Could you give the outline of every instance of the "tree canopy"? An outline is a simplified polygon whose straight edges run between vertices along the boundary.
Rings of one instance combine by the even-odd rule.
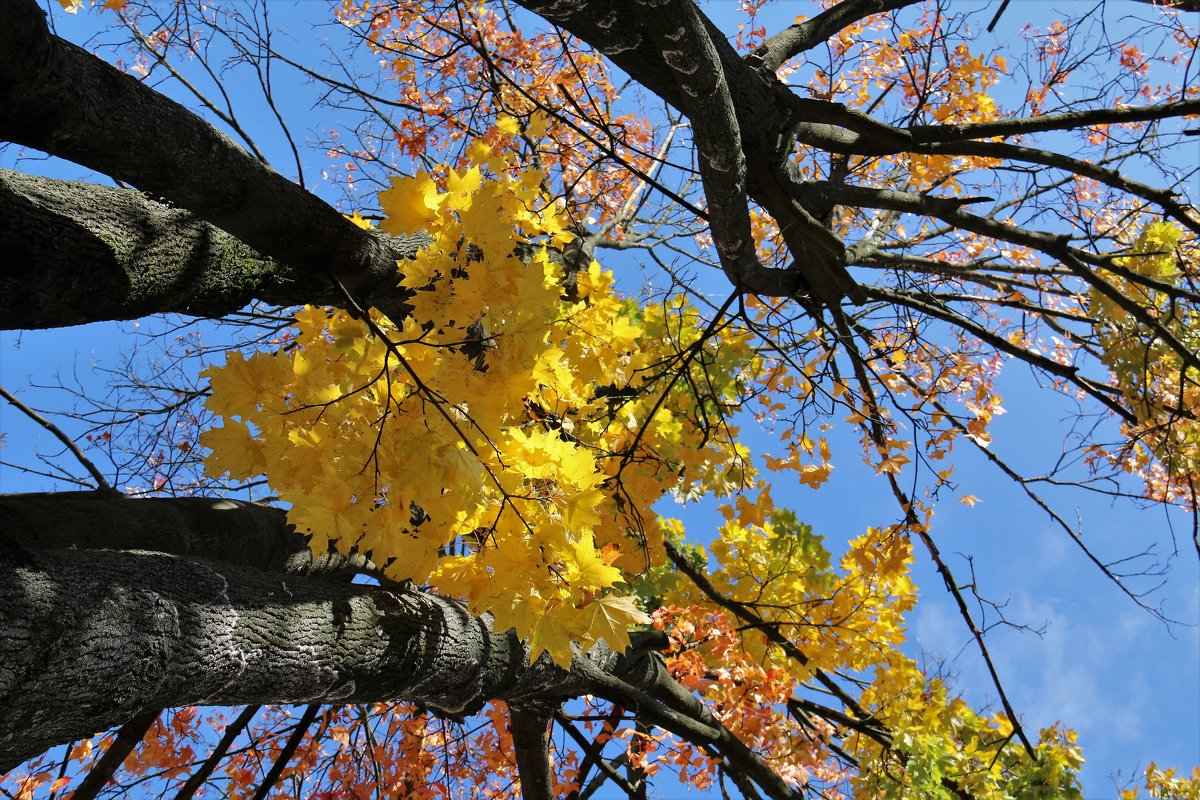
[[[1114,592],[1164,624],[1174,623],[1155,599],[1163,534],[1151,530],[1116,554],[1097,549],[1061,504],[1062,491],[1166,508],[1192,521],[1185,558],[1200,558],[1196,476],[1200,473],[1200,217],[1194,207],[1199,104],[1193,3],[1132,2],[1115,25],[1102,1],[995,44],[987,35],[1014,7],[965,8],[950,0],[846,0],[815,3],[794,21],[763,0],[728,8],[681,1],[329,3],[337,37],[285,42],[275,3],[59,0],[66,12],[94,14],[103,29],[85,48],[56,34],[60,10],[11,0],[0,6],[0,140],[76,163],[112,186],[0,169],[0,316],[5,330],[34,330],[168,314],[200,319],[113,375],[109,397],[85,394],[55,423],[4,388],[3,399],[64,443],[45,476],[83,490],[0,495],[0,768],[10,797],[100,794],[584,798],[602,790],[637,798],[673,783],[747,797],[1079,798],[1083,754],[1069,723],[1028,730],[988,643],[992,620],[1016,625],[944,549],[938,503],[979,501],[954,473],[965,456],[979,458],[1022,492]],[[996,707],[974,706],[906,644],[921,564],[945,590],[992,682]],[[1059,463],[1033,473],[991,426],[1003,409],[1001,371],[1021,367],[1035,375],[1050,407],[1069,409]],[[803,498],[855,461],[891,509],[863,530],[814,529]],[[1151,764],[1125,796],[1196,797],[1200,775]],[[281,83],[300,76],[321,99],[321,129],[306,133],[290,119]],[[243,104],[274,120],[290,160],[272,165]],[[672,502],[712,510],[710,527],[671,517]],[[328,158],[313,182],[309,145]]]

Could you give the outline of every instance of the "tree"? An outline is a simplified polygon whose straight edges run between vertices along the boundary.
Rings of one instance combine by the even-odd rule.
[[[954,490],[948,459],[955,446],[977,449],[1028,492],[1104,575],[1150,612],[1157,610],[1116,561],[1095,553],[1024,475],[988,447],[1000,362],[1026,363],[1098,421],[1074,443],[1086,469],[1080,487],[1128,497],[1130,473],[1154,500],[1194,509],[1197,454],[1196,214],[1182,188],[1195,167],[1177,158],[1200,104],[1187,72],[1198,38],[1181,13],[1146,3],[1147,28],[1093,52],[1079,52],[1085,18],[1030,34],[1031,57],[1015,102],[1002,57],[974,51],[971,17],[911,0],[843,0],[770,36],[751,21],[732,42],[689,0],[625,3],[375,6],[344,3],[335,11],[372,55],[372,76],[323,74],[272,45],[267,10],[216,12],[186,3],[119,10],[146,77],[219,39],[270,88],[269,67],[289,63],[325,87],[332,102],[363,111],[355,145],[330,142],[352,168],[355,214],[348,217],[267,166],[232,112],[196,93],[200,104],[246,141],[246,149],[164,95],[53,34],[33,0],[13,0],[0,9],[0,136],[111,176],[117,188],[1,172],[3,239],[13,265],[0,280],[4,326],[25,330],[164,313],[235,319],[244,307],[308,307],[260,323],[201,387],[167,387],[193,428],[215,414],[223,423],[171,448],[178,473],[141,499],[122,498],[77,447],[94,492],[3,496],[0,763],[6,770],[49,749],[121,726],[75,794],[93,796],[151,729],[131,769],[162,768],[172,791],[188,797],[222,768],[231,787],[374,787],[394,794],[520,790],[526,798],[587,794],[605,780],[643,797],[661,745],[684,781],[730,780],[745,796],[1075,796],[1079,752],[1068,729],[1027,732],[1008,701],[965,587],[937,547],[930,522],[935,499]],[[1002,710],[976,712],[899,651],[916,551],[935,565],[993,675]],[[845,420],[898,509],[897,518],[852,538],[836,563],[817,534],[772,499],[787,480],[820,488],[833,465],[825,426]],[[706,547],[649,509],[664,495],[720,498],[725,523]],[[622,297],[593,254],[637,249],[670,277],[653,296]],[[782,439],[782,455],[754,459],[738,431],[755,414]],[[299,721],[265,711],[259,750],[230,750],[262,705],[306,704]],[[250,706],[213,744],[195,706]],[[290,509],[232,499],[262,476]],[[637,114],[628,114],[610,69],[617,67],[642,94]],[[1189,792],[1182,779],[1150,769],[1149,791]],[[1106,80],[1081,98],[1070,75],[1096,69]],[[724,281],[725,302],[706,300],[712,278],[688,276],[709,266]],[[91,742],[62,755],[61,790]],[[56,779],[42,766],[23,775],[19,792]],[[474,748],[453,725],[482,713]],[[574,741],[551,746],[550,724]]]

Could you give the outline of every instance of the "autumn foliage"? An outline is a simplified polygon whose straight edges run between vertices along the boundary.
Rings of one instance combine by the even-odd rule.
[[[974,22],[940,2],[849,19],[816,50],[773,71],[798,95],[914,133],[909,147],[838,153],[800,138],[787,164],[815,218],[841,241],[867,300],[854,308],[744,293],[723,282],[687,121],[617,75],[596,48],[505,3],[382,4],[343,0],[334,14],[374,59],[390,109],[369,135],[339,131],[329,143],[333,173],[357,204],[344,210],[358,226],[430,237],[417,259],[397,263],[404,314],[360,307],[349,292],[340,306],[297,309],[267,347],[233,349],[206,369],[206,409],[220,422],[198,436],[208,481],[264,482],[315,550],[365,553],[381,581],[407,582],[457,600],[528,642],[530,662],[545,657],[565,669],[596,645],[626,650],[631,631],[662,630],[670,674],[795,792],[824,797],[1077,797],[1083,755],[1069,724],[1027,733],[1011,708],[975,709],[905,651],[906,619],[918,600],[910,569],[922,557],[957,587],[933,540],[935,505],[946,498],[977,502],[953,474],[957,449],[977,450],[1019,481],[992,440],[991,421],[1005,410],[996,382],[1005,362],[1031,364],[1055,391],[1106,417],[1078,448],[1089,477],[1135,478],[1145,497],[1195,510],[1200,458],[1200,314],[1196,250],[1200,221],[1181,187],[1158,191],[1121,172],[1130,140],[1164,159],[1183,134],[1163,123],[1109,116],[1067,125],[1050,119],[1071,112],[1070,28],[1024,29],[1022,67],[968,35]],[[505,710],[494,705],[470,720],[446,720],[405,705],[314,708],[277,781],[286,796],[514,797],[521,792]],[[579,796],[602,753],[623,763],[628,782],[676,780],[700,790],[741,781],[704,743],[638,723],[633,712],[587,696],[559,711],[558,725],[584,736],[552,740],[556,794]],[[1158,49],[1143,52],[1132,38],[1100,61],[1112,74],[1101,109],[1195,102],[1197,87],[1172,84],[1198,42],[1183,14],[1149,7]],[[122,778],[180,784],[237,715],[182,709],[163,715],[122,769]],[[822,490],[839,462],[863,459],[896,509],[865,531],[817,531],[803,521],[802,490]],[[272,708],[237,724],[255,747],[229,750],[212,780],[219,791],[244,796],[285,748],[299,711]],[[72,745],[59,778],[47,760],[5,780],[17,798],[61,790],[111,739]],[[755,254],[763,266],[784,271],[797,259],[779,222],[757,203],[749,212]],[[766,52],[768,2],[741,3],[735,47],[743,57]],[[1151,797],[1195,797],[1200,780],[1149,767],[1144,780]],[[710,503],[720,516],[715,530],[688,530],[662,500]],[[633,248],[665,270],[642,288],[611,263]],[[1050,187],[1012,177],[1013,166],[1061,172]],[[1067,157],[1039,151],[1038,131],[1052,129]],[[120,12],[132,28],[152,19],[134,2]],[[748,427],[765,432],[763,453],[750,450]],[[977,133],[938,138],[939,126]]]

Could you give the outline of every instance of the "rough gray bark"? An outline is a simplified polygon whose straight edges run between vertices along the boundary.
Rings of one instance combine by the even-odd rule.
[[[164,311],[215,318],[241,309],[255,299],[279,305],[338,303],[343,299],[327,278],[305,274],[253,250],[239,240],[185,210],[160,203],[137,191],[52,179],[0,169],[0,251],[5,268],[0,274],[0,326],[6,329],[38,329],[107,320],[133,319]]]
[[[871,15],[899,9],[914,4],[919,0],[845,0],[804,21],[793,24],[766,40],[754,54],[761,59],[763,68],[773,73],[790,59],[818,45],[848,26]]]
[[[59,520],[49,515],[51,495],[4,496],[0,511],[11,545],[0,551],[0,738],[0,773],[56,744],[117,725],[146,710],[189,705],[235,705],[252,703],[373,702],[401,699],[454,715],[471,711],[490,699],[521,700],[574,696],[582,691],[586,679],[541,662],[528,667],[528,650],[514,635],[493,632],[486,618],[473,618],[456,602],[415,591],[356,584],[343,580],[260,568],[207,557],[138,549],[91,549],[128,522],[135,530],[113,543],[135,548],[169,536],[194,553],[227,552],[231,533],[243,527],[250,535],[250,562],[274,564],[298,539],[278,511],[243,503],[197,500],[137,501],[78,495],[79,506]],[[42,530],[58,526],[69,533],[35,550],[23,545],[40,534],[23,523],[40,516]],[[602,646],[589,653],[589,669],[609,673],[618,660]],[[90,522],[93,528],[71,536],[69,531]],[[280,540],[274,547],[261,547],[273,535]],[[154,532],[150,521],[170,527]]]
[[[204,497],[156,498],[132,499],[113,492],[56,492],[0,495],[0,518],[8,542],[24,549],[132,550],[150,551],[220,560],[261,570],[300,571],[295,564],[308,560],[307,539],[288,526],[284,510],[240,500]]]
[[[515,636],[497,635],[454,602],[415,592],[400,592],[303,576],[286,576],[220,562],[152,552],[100,550],[35,550],[30,553],[34,566],[0,565],[0,738],[0,772],[57,744],[111,727],[147,709],[194,705],[237,705],[253,703],[378,702],[398,698],[455,714],[474,709],[488,699],[521,693],[521,685],[537,674],[539,693],[549,692],[544,668],[525,670],[526,652]]]
[[[318,279],[336,278],[361,300],[386,310],[404,298],[396,293],[396,259],[411,258],[415,251],[409,242],[360,229],[319,198],[273,171],[195,114],[74,45],[51,34],[36,0],[8,0],[0,5],[0,139],[32,147],[94,169],[180,206],[236,237],[258,252]]]

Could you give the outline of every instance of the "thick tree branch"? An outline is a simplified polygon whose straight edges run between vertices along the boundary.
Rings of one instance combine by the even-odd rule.
[[[0,515],[10,540],[26,549],[139,550],[213,559],[259,570],[300,571],[310,559],[306,537],[293,532],[282,509],[232,499],[197,497],[135,499],[107,492],[61,492],[0,495]]]
[[[699,171],[703,182],[714,243],[727,276],[735,288],[748,289],[754,272],[762,269],[755,254],[746,195],[746,165],[739,122],[714,42],[709,36],[698,11],[690,0],[646,0],[643,4],[644,27],[661,55],[661,70],[672,76],[679,88],[680,109],[691,121]]]
[[[564,672],[543,658],[529,666],[527,647],[512,634],[492,631],[488,618],[473,618],[457,602],[407,589],[390,589],[286,571],[303,559],[296,553],[303,542],[286,524],[282,511],[246,503],[199,498],[136,500],[81,494],[0,496],[0,515],[13,539],[28,551],[28,561],[0,558],[0,705],[0,772],[58,743],[120,724],[141,713],[174,706],[407,701],[453,715],[471,712],[492,698],[523,708],[579,696],[604,675],[635,692],[641,687],[678,698],[687,695],[664,672],[644,669],[645,656],[625,660],[599,644]],[[678,734],[700,743],[725,739],[696,706],[660,714]],[[244,535],[243,552],[235,553],[238,534]],[[227,555],[240,563],[218,560],[213,555]],[[176,552],[153,552],[162,545]]]
[[[569,32],[574,36],[603,53],[640,84],[677,109],[681,109],[684,101],[679,87],[673,76],[662,68],[662,56],[655,42],[645,29],[643,15],[631,12],[628,4],[620,0],[601,0],[578,3],[563,3],[556,0],[516,0],[519,5]]]
[[[397,277],[396,259],[413,257],[413,244],[360,229],[319,198],[270,169],[195,114],[74,45],[51,34],[36,0],[10,0],[0,5],[0,139],[26,145],[78,163],[171,201],[240,239],[248,246],[301,272],[322,278],[333,274],[358,296],[392,301]]]
[[[842,243],[794,201],[784,186],[783,164],[790,155],[790,132],[802,130],[806,141],[829,143],[857,142],[869,137],[837,124],[864,130],[894,146],[893,138],[879,133],[888,128],[834,104],[802,101],[771,76],[745,62],[691,0],[658,0],[647,4],[648,13],[629,15],[610,0],[569,6],[526,0],[520,4],[565,28],[611,58],[614,63],[687,117],[692,127],[714,241],[722,266],[733,285],[743,291],[770,297],[806,297],[831,305],[848,295],[857,300],[856,285],[845,270]],[[758,262],[750,232],[748,196],[761,204],[778,222],[795,262],[790,269],[768,269]]]
[[[100,491],[0,495],[0,517],[8,522],[9,541],[26,549],[49,548],[142,550],[218,560],[256,569],[313,576],[348,578],[356,574],[379,575],[379,569],[364,552],[312,554],[308,546],[309,537],[295,532],[282,509],[245,501],[212,497],[130,498],[118,493]]]
[[[217,317],[237,311],[256,299],[279,305],[332,303],[341,297],[325,277],[304,273],[266,257],[234,237],[185,210],[160,203],[137,191],[38,177],[0,169],[0,252],[4,252],[6,267],[0,275],[0,325],[7,329],[32,329],[137,318],[156,313],[177,313]]]
[[[723,268],[735,288],[762,296],[807,298],[830,305],[848,295],[858,301],[857,285],[845,269],[845,253],[839,241],[788,194],[783,166],[792,149],[787,132],[803,130],[805,139],[856,142],[864,136],[822,120],[832,120],[877,134],[881,126],[832,103],[805,103],[763,71],[743,60],[691,0],[656,0],[647,3],[647,13],[621,16],[612,2],[591,2],[571,7],[527,0],[521,4],[582,38],[686,116],[691,124],[714,242]],[[774,216],[794,259],[791,269],[768,269],[758,261],[750,231],[749,198],[753,198]]]
[[[542,661],[528,667],[528,650],[511,634],[497,634],[454,602],[413,591],[395,591],[304,576],[285,576],[213,561],[140,551],[34,550],[32,568],[0,561],[0,704],[0,772],[59,743],[117,725],[144,711],[186,705],[373,702],[401,699],[453,714],[471,711],[487,700],[575,695],[581,680]],[[594,669],[606,671],[614,663],[606,648],[593,648]]]

